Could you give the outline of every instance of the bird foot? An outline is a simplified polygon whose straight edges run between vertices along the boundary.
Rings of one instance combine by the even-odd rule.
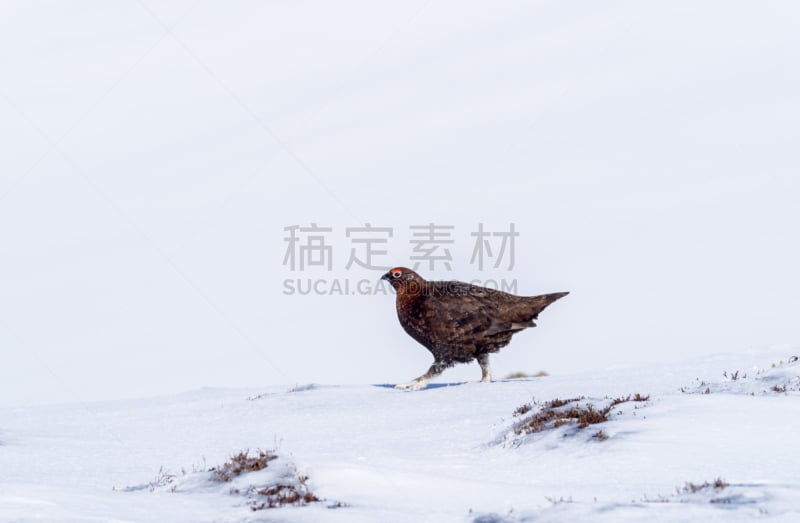
[[[407,390],[418,390],[424,388],[427,384],[427,380],[423,381],[418,380],[414,380],[407,383],[399,384],[395,385],[394,389]]]

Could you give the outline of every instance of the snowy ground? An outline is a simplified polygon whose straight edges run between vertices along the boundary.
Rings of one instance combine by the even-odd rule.
[[[212,2],[73,2],[4,2],[0,11],[0,449],[0,521],[122,522],[223,521],[703,521],[800,520],[799,404],[797,346],[747,352],[743,348],[800,340],[800,254],[796,231],[800,218],[800,67],[800,2],[735,0],[642,2],[464,1]],[[401,332],[389,294],[284,293],[286,281],[374,283],[388,267],[414,264],[413,227],[432,223],[452,229],[452,263],[421,271],[430,279],[517,280],[519,294],[573,293],[492,362],[497,374],[545,368],[551,377],[480,385],[460,383],[480,376],[476,365],[448,370],[450,384],[407,394],[375,383],[410,380],[429,365],[429,354]],[[583,398],[563,407],[601,408],[637,392],[649,400],[614,404],[609,422],[580,429],[572,422],[528,434],[519,428],[551,399]],[[286,227],[326,227],[331,264],[294,268]],[[473,263],[477,226],[496,235],[515,226],[516,256]],[[367,223],[394,231],[370,269],[347,261],[366,254],[347,230]],[[210,470],[244,450],[276,452],[265,468],[218,482]],[[255,511],[279,483],[287,493],[310,489],[322,502]],[[527,402],[533,410],[513,416]]]
[[[491,384],[434,384],[419,392],[400,392],[383,385],[279,387],[261,390],[206,389],[175,396],[144,400],[2,409],[0,416],[0,521],[364,521],[753,521],[796,521],[800,514],[800,457],[795,444],[800,424],[800,362],[790,360],[800,349],[783,347],[734,355],[719,355],[673,365],[496,382]],[[528,402],[579,397],[598,406],[612,398],[638,393],[649,396],[649,401],[620,403],[608,422],[578,430],[574,424],[527,435],[514,435],[515,409]],[[261,489],[277,481],[292,482],[303,476],[321,503],[255,511],[249,507],[259,495],[246,492],[250,485]],[[274,450],[279,457],[261,471],[238,476],[230,483],[213,482],[210,469],[246,449]],[[720,478],[729,485],[720,489],[704,485]],[[604,440],[591,437],[600,430],[609,438]]]

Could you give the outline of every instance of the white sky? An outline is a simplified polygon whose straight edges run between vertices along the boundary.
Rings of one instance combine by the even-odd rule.
[[[409,225],[453,225],[452,270],[420,271],[436,279],[516,279],[520,294],[570,290],[572,294],[542,314],[539,328],[520,335],[492,361],[497,376],[516,371],[562,373],[669,360],[800,340],[800,251],[797,240],[800,193],[800,39],[795,2],[504,2],[498,3],[441,1],[313,3],[144,2],[5,2],[0,21],[0,403],[5,405],[153,395],[207,386],[224,387],[305,383],[381,383],[406,381],[424,371],[432,358],[397,325],[392,296],[284,296],[285,278],[377,280],[381,272],[345,267],[351,246],[344,229],[365,223],[394,228],[385,265],[410,265]],[[284,264],[286,225],[332,227],[333,270],[291,271]],[[489,231],[519,230],[512,271],[471,266],[472,233],[480,221]],[[444,380],[477,379],[480,370],[475,364],[448,371]]]

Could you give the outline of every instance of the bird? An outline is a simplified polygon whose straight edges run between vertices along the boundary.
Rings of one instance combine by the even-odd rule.
[[[404,267],[394,267],[380,278],[388,281],[396,292],[396,309],[400,324],[409,335],[432,353],[434,361],[426,373],[407,383],[396,384],[395,389],[417,390],[425,387],[429,381],[457,363],[468,363],[476,359],[482,371],[481,382],[490,382],[492,378],[488,356],[509,344],[513,335],[525,329],[535,327],[538,316],[546,307],[570,292],[559,292],[529,297],[516,295],[459,281],[428,281],[411,269]]]

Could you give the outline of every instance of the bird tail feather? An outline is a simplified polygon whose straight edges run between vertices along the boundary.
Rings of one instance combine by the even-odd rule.
[[[540,313],[551,304],[561,298],[569,294],[569,292],[558,292],[538,296],[528,297],[527,300],[528,309],[532,319],[537,319],[539,313]]]

